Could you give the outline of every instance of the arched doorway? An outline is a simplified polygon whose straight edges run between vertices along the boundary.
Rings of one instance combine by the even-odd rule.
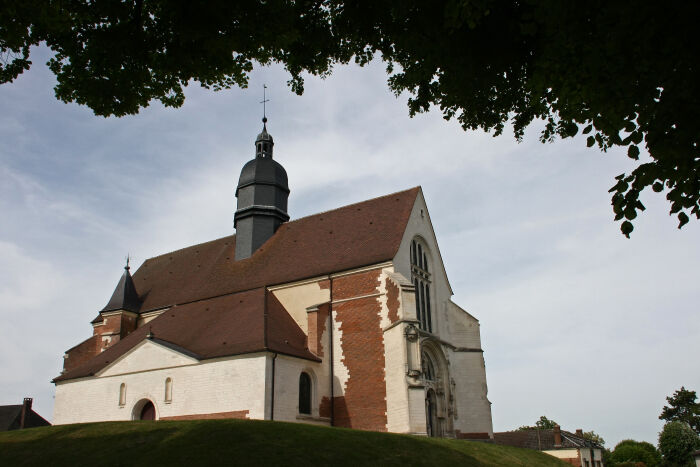
[[[147,401],[144,405],[141,410],[139,420],[155,420],[156,411],[154,406],[151,401]]]
[[[436,437],[451,436],[453,432],[453,422],[452,417],[453,411],[449,370],[447,361],[439,343],[433,339],[425,339],[421,344],[421,352],[422,380],[425,390],[425,403],[426,433],[430,436]]]
[[[426,394],[425,407],[426,405],[426,421],[427,435],[433,437],[439,436],[438,422],[437,417],[437,401],[435,392],[433,389],[429,389]]]
[[[140,400],[133,406],[131,416],[131,420],[155,420],[158,418],[157,414],[157,410],[154,403],[149,399],[143,399]]]

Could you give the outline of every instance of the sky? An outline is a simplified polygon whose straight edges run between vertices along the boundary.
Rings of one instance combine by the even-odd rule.
[[[499,138],[480,131],[465,131],[435,110],[409,119],[405,95],[395,96],[388,89],[383,65],[375,61],[366,67],[339,66],[328,79],[307,78],[304,96],[297,96],[286,87],[288,76],[280,66],[258,67],[251,74],[249,88],[214,92],[190,84],[183,108],[173,109],[154,103],[135,116],[96,118],[88,108],[57,101],[53,94],[54,77],[45,66],[48,51],[35,48],[32,68],[11,84],[0,85],[0,385],[0,405],[21,403],[23,397],[33,397],[36,412],[52,420],[54,385],[49,381],[60,373],[64,351],[92,335],[90,322],[107,302],[123,270],[127,253],[135,267],[150,257],[233,233],[234,191],[243,164],[254,156],[254,140],[261,127],[263,82],[268,85],[268,129],[275,139],[275,158],[287,169],[290,187],[289,212],[292,219],[420,185],[424,192],[456,302],[479,319],[495,432],[533,424],[543,414],[568,430],[595,430],[611,448],[623,438],[656,442],[662,423],[658,418],[667,397],[682,386],[700,391],[700,322],[697,266],[700,262],[700,223],[693,221],[680,231],[663,196],[647,190],[640,196],[648,210],[636,220],[631,240],[624,237],[614,221],[608,191],[617,175],[635,167],[623,152],[588,149],[582,137],[541,144],[537,138],[542,125],[533,124],[520,144],[508,129]]]

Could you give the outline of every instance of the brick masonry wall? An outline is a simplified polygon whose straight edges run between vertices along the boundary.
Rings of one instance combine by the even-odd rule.
[[[67,354],[64,359],[64,370],[69,371],[79,366],[87,361],[99,352],[101,341],[100,336],[93,336],[65,353]]]
[[[341,393],[334,398],[335,425],[360,429],[383,431],[387,431],[387,415],[383,332],[380,326],[381,307],[377,296],[380,285],[380,270],[373,270],[335,278],[332,285],[333,306],[335,323],[339,331],[340,360],[349,374]]]

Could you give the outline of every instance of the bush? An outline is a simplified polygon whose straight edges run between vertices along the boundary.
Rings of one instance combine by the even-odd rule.
[[[656,467],[660,465],[662,459],[660,454],[657,450],[651,443],[632,440],[624,440],[617,444],[615,448],[610,455],[610,463],[617,466],[626,465],[633,465],[637,463],[642,463],[649,467]]]
[[[664,425],[663,431],[659,434],[659,449],[664,458],[670,465],[681,466],[693,466],[694,462],[692,454],[696,449],[700,448],[700,439],[697,434],[688,424],[677,421],[673,421]]]

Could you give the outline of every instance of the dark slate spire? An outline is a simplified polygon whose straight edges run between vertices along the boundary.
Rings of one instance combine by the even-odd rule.
[[[110,311],[123,310],[134,312],[138,312],[142,301],[139,298],[130,272],[129,261],[127,257],[127,263],[124,269],[125,270],[116,287],[108,303],[101,311],[101,313]]]
[[[287,213],[287,203],[289,192],[287,175],[285,169],[278,163],[272,159],[273,149],[273,138],[267,131],[266,124],[267,120],[264,116],[263,121],[264,125],[261,133],[256,137],[256,157],[243,166],[236,191],[237,207],[234,218],[234,226],[236,230],[236,238],[235,259],[240,260],[250,257],[256,250],[272,236],[280,225],[290,219]]]

